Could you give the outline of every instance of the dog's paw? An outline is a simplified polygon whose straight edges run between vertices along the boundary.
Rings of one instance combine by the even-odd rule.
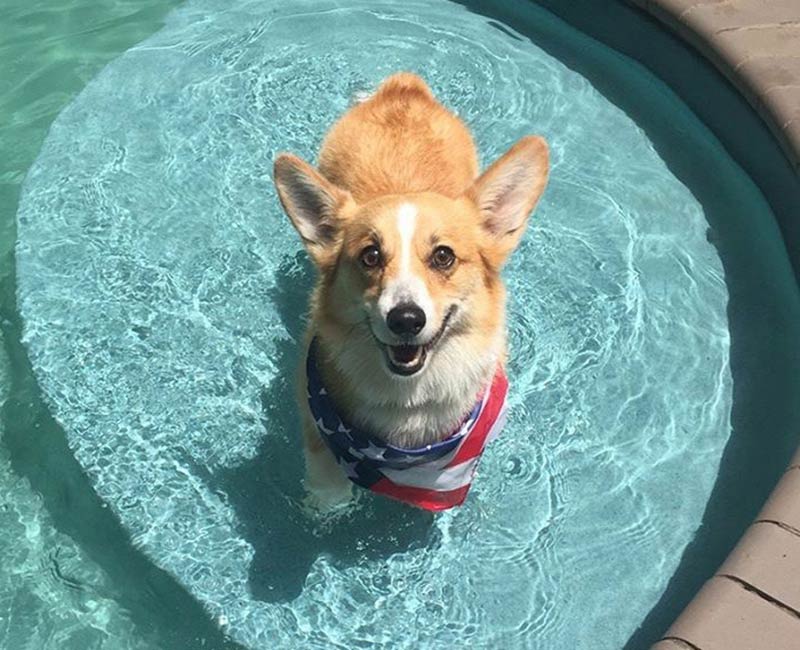
[[[306,485],[307,489],[306,495],[303,500],[303,508],[307,513],[315,515],[328,515],[345,509],[352,503],[353,499],[352,488],[348,485],[340,486],[314,487]]]

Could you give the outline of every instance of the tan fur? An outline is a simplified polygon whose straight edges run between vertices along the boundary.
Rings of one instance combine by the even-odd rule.
[[[471,135],[462,122],[435,100],[430,90],[422,79],[409,73],[400,73],[386,79],[372,98],[352,108],[331,129],[323,143],[319,159],[320,172],[333,183],[349,191],[356,201],[362,204],[379,196],[430,191],[454,198],[460,195],[477,176],[478,166],[476,151]]]
[[[275,176],[281,202],[300,233],[320,273],[311,303],[309,337],[317,337],[321,351],[319,365],[325,384],[344,418],[393,444],[408,447],[432,443],[453,431],[505,357],[505,291],[499,275],[502,265],[519,242],[530,214],[545,187],[548,166],[546,144],[540,137],[524,137],[478,178],[477,154],[471,135],[463,122],[438,103],[424,81],[411,73],[400,73],[386,79],[373,96],[352,108],[331,128],[322,146],[318,171],[295,156],[283,154],[276,159]],[[383,318],[394,288],[412,291],[427,308],[428,322],[419,337],[433,342],[423,369],[410,377],[400,377],[386,369],[385,345],[399,345]],[[331,495],[350,493],[346,482],[319,438],[305,403],[305,380],[301,372],[299,393],[303,412],[309,486],[326,502]],[[437,268],[432,253],[440,245],[454,250],[456,259],[451,268]],[[380,268],[366,268],[360,257],[367,246],[380,248]]]

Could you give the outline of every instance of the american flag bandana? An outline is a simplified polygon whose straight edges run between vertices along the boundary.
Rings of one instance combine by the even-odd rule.
[[[393,446],[343,421],[322,382],[316,360],[318,350],[316,340],[312,340],[306,361],[308,403],[319,433],[350,480],[357,485],[388,497],[431,511],[445,510],[462,504],[468,492],[480,458],[487,443],[497,435],[504,425],[507,406],[508,381],[502,369],[498,369],[488,390],[484,391],[460,428],[442,441],[419,448],[401,448]]]

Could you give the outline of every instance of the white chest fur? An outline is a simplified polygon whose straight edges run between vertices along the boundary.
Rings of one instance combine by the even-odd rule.
[[[442,439],[457,429],[473,407],[480,393],[490,384],[498,365],[503,344],[501,335],[495,345],[483,350],[470,350],[456,339],[445,341],[437,349],[420,376],[401,378],[390,376],[378,351],[370,355],[363,345],[347,345],[333,353],[333,368],[321,368],[326,385],[342,413],[356,425],[396,446],[409,448],[423,446]]]

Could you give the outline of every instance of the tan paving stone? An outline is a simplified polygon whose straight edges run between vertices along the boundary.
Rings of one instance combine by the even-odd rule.
[[[651,650],[694,650],[690,644],[680,640],[670,639],[666,639],[657,643],[651,647]]]
[[[800,643],[800,619],[764,599],[728,578],[716,577],[709,580],[681,617],[674,623],[665,636],[683,639],[703,650],[798,650]]]
[[[792,533],[776,524],[766,522],[753,524],[717,573],[736,577],[796,612],[800,612],[800,536]]]
[[[681,19],[696,28],[707,34],[713,34],[723,31],[733,31],[741,29],[747,29],[760,25],[773,25],[783,23],[800,23],[800,12],[797,0],[726,0],[721,2],[698,4],[682,14]]]
[[[795,530],[800,531],[800,466],[786,472],[776,488],[771,495],[758,517],[758,521],[772,521],[781,523]]]
[[[770,88],[765,92],[761,98],[767,111],[773,116],[776,124],[781,132],[784,147],[795,168],[800,170],[800,82],[796,85]]]
[[[796,169],[800,172],[800,117],[799,117],[787,123],[783,128],[784,134],[790,149],[790,157]]]
[[[697,46],[701,43],[694,40],[694,30],[686,26],[682,20],[682,16],[702,6],[716,4],[725,0],[634,0],[635,3],[641,6],[674,29],[682,36]]]
[[[734,68],[741,60],[765,56],[778,57],[797,57],[800,53],[800,21],[790,24],[762,26],[744,30],[726,31],[714,33],[713,41],[724,45],[736,54]]]
[[[777,119],[777,124],[782,127],[797,119],[800,115],[800,79],[797,84],[788,86],[774,87],[765,89],[763,100],[764,105],[774,113]]]
[[[649,0],[650,3],[654,5],[659,5],[664,9],[670,11],[679,16],[689,10],[694,10],[699,7],[710,5],[719,4],[725,0]]]
[[[747,59],[736,68],[736,72],[741,75],[754,87],[761,87],[768,89],[775,87],[800,85],[800,51],[796,57],[763,56]]]

